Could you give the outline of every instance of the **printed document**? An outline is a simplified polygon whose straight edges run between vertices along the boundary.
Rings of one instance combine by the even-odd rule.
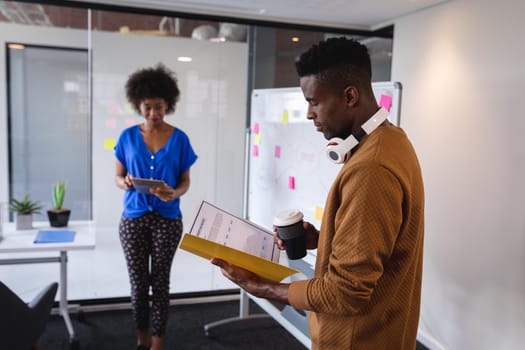
[[[204,258],[210,259],[214,257],[222,259],[232,264],[242,267],[271,280],[279,281],[299,271],[279,264],[280,252],[275,243],[273,233],[247,220],[242,219],[219,208],[203,200],[197,211],[190,232],[185,234],[179,247]]]

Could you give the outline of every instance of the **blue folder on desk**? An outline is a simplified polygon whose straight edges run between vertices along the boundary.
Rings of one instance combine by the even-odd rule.
[[[71,242],[74,241],[75,231],[69,230],[39,230],[34,240],[34,243],[56,243]]]

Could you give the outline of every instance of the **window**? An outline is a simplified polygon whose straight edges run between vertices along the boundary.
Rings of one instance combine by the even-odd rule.
[[[64,207],[71,209],[71,219],[78,220],[91,219],[91,163],[88,68],[88,54],[86,50],[51,47],[30,46],[17,43],[7,43],[9,154],[9,198],[21,199],[27,192],[33,200],[40,201],[44,206],[42,213],[34,220],[47,220],[46,210],[52,208],[51,185],[63,180],[67,186]]]

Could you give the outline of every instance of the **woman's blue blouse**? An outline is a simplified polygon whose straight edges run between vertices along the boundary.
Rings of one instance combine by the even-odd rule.
[[[133,177],[162,180],[172,187],[176,189],[179,177],[193,165],[197,158],[188,137],[182,130],[175,128],[171,136],[165,145],[155,153],[151,153],[148,149],[141,134],[139,125],[135,125],[122,131],[115,147],[115,156]],[[176,219],[182,216],[180,209],[180,199],[164,202],[154,195],[140,193],[133,189],[125,191],[123,216],[127,218],[137,218],[149,211],[156,211],[163,217]]]

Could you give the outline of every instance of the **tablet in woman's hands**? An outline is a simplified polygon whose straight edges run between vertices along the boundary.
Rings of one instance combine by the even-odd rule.
[[[142,178],[133,178],[132,180],[134,187],[137,192],[142,193],[149,194],[150,192],[149,193],[150,188],[162,187],[165,183],[161,180],[148,179]]]

